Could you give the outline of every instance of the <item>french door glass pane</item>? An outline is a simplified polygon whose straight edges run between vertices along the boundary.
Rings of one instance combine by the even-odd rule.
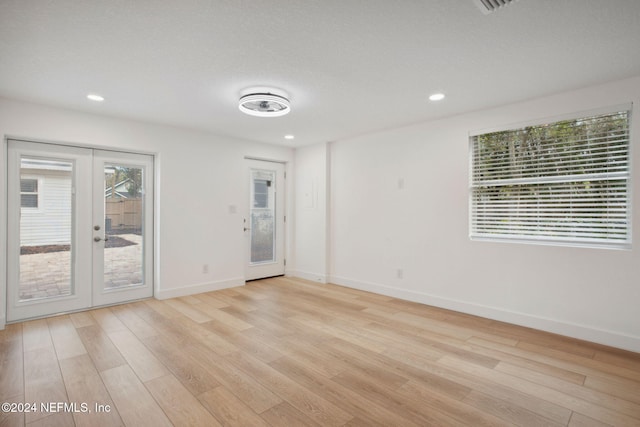
[[[252,170],[251,195],[251,264],[262,263],[275,262],[275,205],[274,201],[275,181],[275,171]]]
[[[118,164],[106,164],[104,170],[104,195],[105,209],[104,228],[105,232],[104,265],[104,289],[111,289],[139,285],[143,284],[143,233],[144,229],[143,202],[143,176],[144,170],[139,167],[134,167]]]
[[[20,184],[21,196],[20,219],[20,251],[19,300],[23,301],[58,297],[71,295],[74,291],[72,272],[73,249],[72,229],[74,210],[72,187],[74,171],[74,162],[57,159],[37,158],[22,156],[20,160]]]

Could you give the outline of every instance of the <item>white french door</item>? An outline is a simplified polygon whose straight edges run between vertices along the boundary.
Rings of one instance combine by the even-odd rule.
[[[249,184],[249,208],[244,220],[244,229],[247,242],[247,261],[245,269],[245,279],[250,280],[281,275],[285,273],[284,243],[285,231],[285,165],[281,163],[255,160],[247,160]]]
[[[150,297],[153,293],[153,160],[151,156],[14,140],[8,140],[8,230],[7,253],[8,280],[7,293],[7,320],[14,321]]]

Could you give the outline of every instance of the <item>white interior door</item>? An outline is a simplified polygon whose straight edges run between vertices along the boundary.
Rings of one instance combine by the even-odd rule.
[[[249,188],[249,205],[247,214],[244,220],[244,228],[247,245],[247,259],[245,275],[246,280],[250,280],[281,275],[285,272],[284,244],[285,232],[285,165],[281,163],[253,160],[247,160]]]
[[[152,296],[153,181],[153,161],[152,157],[108,152],[84,148],[10,140],[8,144],[8,230],[7,253],[8,278],[7,295],[7,320],[13,321],[78,310]],[[118,174],[118,183],[108,182],[111,171]],[[120,200],[121,210],[107,211]],[[115,194],[110,193],[110,187],[115,188]]]

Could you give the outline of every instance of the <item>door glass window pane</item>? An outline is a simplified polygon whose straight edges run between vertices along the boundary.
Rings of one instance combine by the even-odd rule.
[[[105,210],[104,227],[106,240],[104,242],[104,289],[112,289],[143,284],[143,234],[144,230],[143,217],[144,200],[143,177],[144,170],[139,167],[133,167],[117,164],[107,164],[104,170],[104,196]]]
[[[252,174],[251,197],[252,201],[251,216],[251,264],[259,263],[275,262],[275,206],[274,202],[275,188],[275,171],[252,170]]]
[[[254,179],[254,187],[253,208],[268,208],[268,190],[271,185],[271,181],[262,179]]]
[[[22,157],[20,167],[21,210],[20,219],[20,260],[19,297],[21,301],[65,296],[73,294],[73,281],[71,270],[73,256],[72,227],[74,212],[72,188],[74,170],[72,161],[53,159]],[[41,186],[37,185],[39,180],[28,177],[34,175],[40,177]],[[41,192],[39,204],[38,191]],[[28,208],[40,208],[36,210]]]

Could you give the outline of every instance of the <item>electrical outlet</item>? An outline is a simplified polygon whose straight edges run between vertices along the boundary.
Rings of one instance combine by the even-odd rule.
[[[397,278],[399,279],[403,279],[403,269],[397,269]]]
[[[202,273],[205,274],[209,273],[209,266],[208,264],[204,264],[202,268]]]

